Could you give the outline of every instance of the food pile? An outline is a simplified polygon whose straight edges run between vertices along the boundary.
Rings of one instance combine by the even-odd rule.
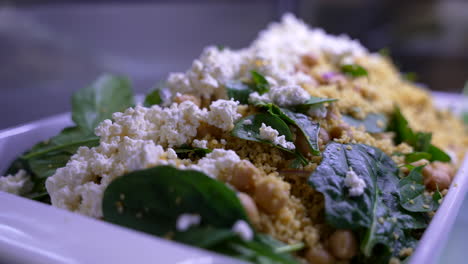
[[[256,263],[398,263],[412,254],[418,241],[447,192],[468,144],[468,137],[463,123],[447,111],[435,110],[429,93],[403,77],[387,56],[369,52],[357,41],[344,36],[331,36],[318,29],[312,29],[292,15],[285,15],[280,23],[271,23],[248,48],[238,50],[209,46],[185,73],[171,73],[163,84],[149,93],[143,102],[135,105],[129,83],[124,77],[105,75],[90,86],[75,93],[72,100],[74,127],[66,128],[58,135],[35,146],[13,162],[5,177],[0,177],[0,189],[52,204],[54,206]]]

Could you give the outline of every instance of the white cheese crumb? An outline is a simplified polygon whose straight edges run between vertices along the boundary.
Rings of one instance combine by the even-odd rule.
[[[249,241],[253,239],[254,233],[248,223],[243,220],[237,220],[232,228],[232,231],[236,233],[244,240]]]
[[[201,221],[201,216],[197,214],[181,214],[177,219],[176,225],[176,229],[179,231],[185,231],[189,229],[190,227],[199,225]]]
[[[245,119],[243,122],[244,125],[251,125],[252,123],[253,122],[249,119]]]
[[[258,92],[251,93],[249,96],[249,101],[252,103],[257,103],[262,102],[267,103],[272,102],[280,106],[284,106],[284,107],[297,105],[305,103],[310,97],[310,94],[306,91],[299,85],[286,85],[282,86],[274,86],[270,88],[270,91],[262,95],[259,95]]]
[[[192,146],[196,148],[202,148],[206,149],[207,147],[208,141],[206,140],[200,140],[194,139],[192,143]]]
[[[366,185],[365,181],[361,178],[353,171],[351,167],[350,167],[348,172],[346,173],[346,177],[344,181],[345,185],[345,186],[349,188],[349,195],[352,196],[358,196],[362,195],[366,186]]]
[[[226,145],[227,143],[227,141],[225,139],[221,139],[220,142],[222,145]]]
[[[26,193],[32,190],[33,186],[33,184],[30,178],[30,177],[25,170],[19,170],[16,174],[12,175],[2,176],[0,176],[0,191],[2,191],[18,195],[21,195]]]
[[[286,140],[284,135],[280,136],[278,131],[269,126],[266,126],[263,122],[262,125],[259,130],[261,139],[267,140],[271,142],[275,145],[278,145],[282,147],[288,149],[293,150],[295,149],[295,145],[291,142],[289,142]]]
[[[234,151],[230,150],[219,149],[215,149],[210,153],[203,158],[199,160],[198,164],[190,166],[195,169],[202,171],[211,177],[216,178],[223,173],[230,173],[236,164],[242,160],[240,158]]]
[[[238,120],[241,116],[241,114],[237,113],[237,108],[240,102],[231,100],[218,100],[213,102],[210,106],[210,110],[206,118],[206,122],[211,125],[215,126],[224,130],[227,131],[231,130],[234,126],[234,122]]]

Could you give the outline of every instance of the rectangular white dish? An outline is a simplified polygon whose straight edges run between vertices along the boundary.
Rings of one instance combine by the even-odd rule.
[[[206,251],[161,239],[100,221],[65,211],[30,200],[0,192],[0,263],[178,263],[182,264],[243,263],[237,260],[225,257]],[[451,230],[468,188],[468,156],[464,161],[453,182],[451,188],[442,205],[427,229],[409,263],[413,264],[424,263],[436,263]],[[17,156],[37,142],[48,138],[59,132],[63,128],[72,124],[69,114],[66,113],[13,128],[0,131],[0,171],[4,172],[10,162]],[[438,100],[437,105],[443,105],[447,97],[437,93]]]

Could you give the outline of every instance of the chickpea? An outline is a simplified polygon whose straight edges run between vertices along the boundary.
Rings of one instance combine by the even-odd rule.
[[[309,248],[306,253],[305,257],[309,263],[314,264],[332,264],[336,262],[334,258],[327,250],[322,247],[315,247],[313,248]]]
[[[245,193],[239,192],[237,195],[241,203],[245,210],[249,220],[250,220],[252,224],[256,225],[260,222],[260,218],[257,206],[253,200],[249,195]]]
[[[250,162],[246,160],[242,160],[241,162],[237,163],[233,169],[232,174],[228,177],[227,182],[234,186],[237,190],[245,192],[252,192],[255,188],[255,179],[260,173],[258,169]]]
[[[198,98],[192,95],[186,94],[177,94],[174,99],[174,102],[179,103],[179,104],[185,101],[191,101],[196,105],[199,107],[201,106],[201,100]]]
[[[312,55],[308,54],[301,56],[301,61],[303,65],[308,67],[310,68],[314,66],[318,63],[318,59]]]
[[[321,147],[327,144],[330,140],[330,136],[326,130],[322,128],[320,128],[319,133],[319,146]]]
[[[429,190],[438,190],[436,189],[442,190],[446,189],[450,186],[452,179],[454,175],[454,168],[449,164],[436,161],[428,165],[423,168],[422,173],[424,177],[424,183]]]
[[[203,121],[197,129],[197,137],[202,138],[207,135],[211,135],[215,137],[221,137],[223,133],[221,129],[218,128],[208,124],[204,122]]]
[[[351,231],[347,230],[337,230],[329,237],[329,248],[331,252],[336,258],[341,259],[345,259],[343,260],[350,259],[357,254],[357,241],[354,235]]]
[[[265,180],[256,186],[256,189],[254,194],[254,198],[256,202],[260,207],[262,209],[268,213],[272,214],[275,213],[284,207],[287,201],[288,193],[283,188],[280,184],[273,182],[275,181]]]

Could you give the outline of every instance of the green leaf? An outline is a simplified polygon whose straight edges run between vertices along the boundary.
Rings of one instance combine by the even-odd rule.
[[[110,183],[104,193],[103,202],[103,214],[105,220],[114,223],[159,236],[163,236],[170,232],[177,232],[175,224],[180,214],[197,214],[201,216],[203,225],[209,225],[216,228],[231,228],[237,220],[247,220],[244,210],[234,192],[221,182],[212,179],[201,172],[192,170],[179,170],[170,166],[159,166],[153,168],[132,172],[118,178]],[[115,204],[121,203],[121,207]],[[121,212],[119,208],[124,208]]]
[[[124,77],[111,75],[103,75],[96,80],[91,86],[81,89],[74,93],[72,97],[72,118],[78,127],[90,133],[93,133],[96,126],[105,119],[111,118],[113,113],[122,111],[134,105],[134,101],[133,94],[128,80]]]
[[[305,103],[295,106],[293,108],[294,111],[303,113],[309,111],[311,108],[320,107],[327,103],[330,103],[338,100],[339,99],[327,98],[323,98],[311,96]]]
[[[467,126],[468,124],[468,112],[464,112],[466,113],[463,113],[463,121]]]
[[[438,209],[439,205],[438,201],[434,200],[432,196],[428,195],[425,195],[425,187],[423,183],[422,168],[423,170],[424,166],[414,167],[410,172],[409,175],[399,181],[398,186],[400,190],[400,203],[402,207],[409,211],[414,212],[425,212],[434,211]]]
[[[406,154],[405,157],[405,162],[407,163],[411,163],[422,159],[431,160],[432,156],[430,153],[424,152],[411,152],[413,153]]]
[[[105,190],[103,200],[103,208],[104,220],[127,227],[158,236],[164,236],[171,235],[173,239],[177,241],[257,263],[297,263],[290,255],[276,252],[277,245],[285,245],[272,239],[267,240],[257,233],[252,241],[244,241],[235,233],[231,229],[234,223],[239,220],[248,221],[244,210],[234,191],[221,182],[217,181],[198,171],[188,170],[181,170],[168,166],[159,166],[153,168],[132,172],[116,179]],[[177,231],[176,223],[179,216],[185,213],[198,214],[201,218],[200,224],[185,231]]]
[[[284,135],[286,140],[290,142],[292,141],[292,134],[287,124],[280,118],[276,116],[269,113],[260,113],[245,117],[238,121],[232,131],[231,135],[242,139],[252,141],[266,143],[283,150],[291,153],[295,152],[291,150],[278,145],[273,144],[273,142],[263,139],[260,135],[260,128],[264,122],[265,126],[269,126],[278,131],[280,136]]]
[[[372,133],[381,133],[385,131],[388,123],[388,120],[386,116],[382,114],[372,113],[370,113],[362,120],[354,118],[348,115],[343,115],[342,117],[343,121],[352,126],[357,127],[364,127],[367,132]]]
[[[418,75],[414,72],[406,72],[408,73],[403,73],[402,75],[404,79],[411,82],[415,82],[419,79]]]
[[[227,82],[226,82],[225,86],[227,90],[227,94],[229,99],[233,99],[240,102],[240,104],[248,104],[248,101],[250,93],[254,92],[248,85],[240,81],[229,81]]]
[[[159,105],[162,103],[162,99],[160,93],[160,89],[156,88],[151,91],[146,96],[143,105],[146,107],[150,107],[153,105]]]
[[[257,104],[257,106],[267,110],[267,112],[282,119],[285,122],[296,126],[305,137],[310,148],[310,152],[315,155],[320,155],[320,152],[318,144],[318,136],[320,127],[320,123],[312,121],[309,117],[301,113],[296,113],[289,110],[285,108],[281,108],[271,103],[267,104]]]
[[[428,153],[431,154],[430,162],[431,161],[451,162],[451,158],[448,154],[437,147],[431,144],[428,149]]]
[[[321,163],[309,178],[309,183],[316,190],[322,193],[325,198],[325,216],[327,223],[336,228],[356,230],[361,236],[361,251],[366,256],[371,256],[374,247],[378,244],[383,245],[388,253],[392,251],[396,254],[403,247],[407,246],[405,230],[425,228],[426,222],[423,215],[409,212],[400,207],[398,184],[399,180],[398,169],[393,160],[379,149],[362,144],[340,144],[332,141],[327,146]],[[362,195],[358,196],[350,196],[344,181],[350,168],[367,184]]]
[[[368,76],[368,73],[366,69],[359,65],[355,64],[349,64],[345,65],[342,65],[341,67],[341,71],[346,74],[350,76],[355,77]]]
[[[182,159],[191,158],[189,157],[195,156],[199,158],[206,156],[206,154],[210,153],[213,151],[211,149],[199,148],[192,147],[185,144],[177,148],[174,149],[174,150],[179,158]]]
[[[260,95],[265,93],[269,91],[269,84],[265,77],[256,71],[252,70],[251,73],[252,78],[252,82],[251,89],[254,91],[258,92]]]
[[[423,132],[414,132],[410,127],[407,120],[403,115],[398,107],[395,107],[395,109],[387,130],[395,132],[395,139],[394,137],[395,144],[399,144],[405,142],[411,146],[412,146],[415,152],[426,152],[431,155],[430,161],[436,161],[449,162],[451,159],[449,155],[440,149],[435,146],[431,144],[432,134]]]

